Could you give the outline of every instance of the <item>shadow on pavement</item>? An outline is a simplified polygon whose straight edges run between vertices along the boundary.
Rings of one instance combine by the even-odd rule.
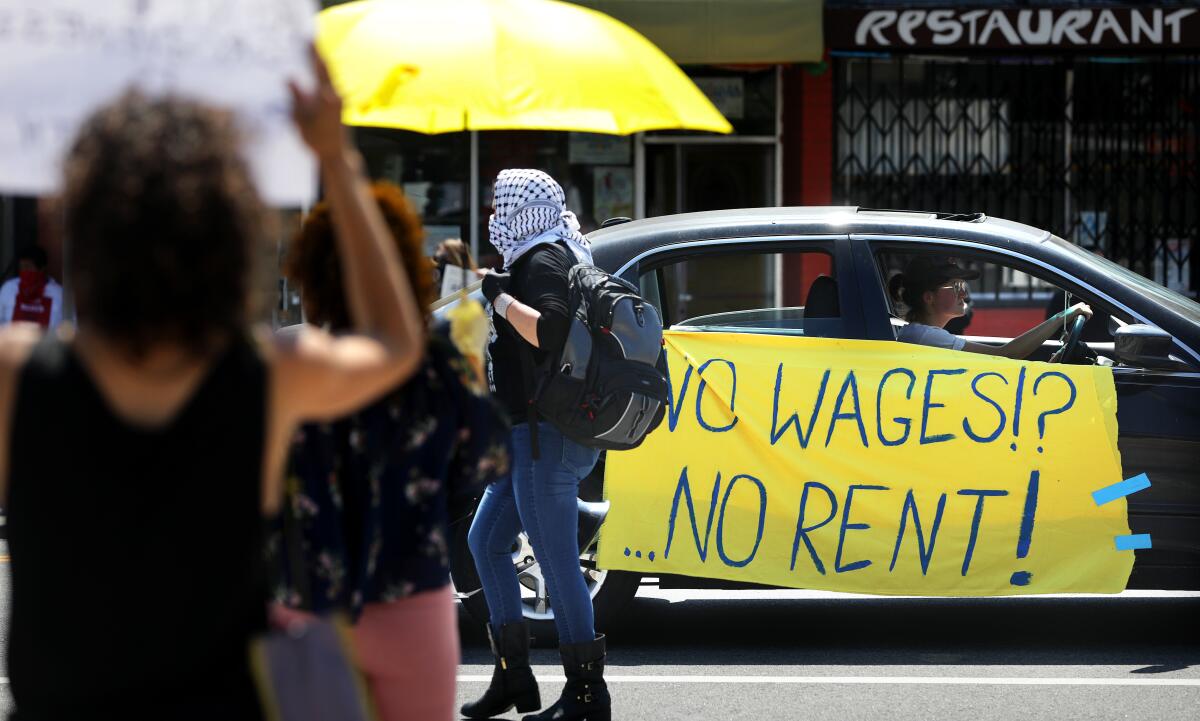
[[[844,665],[1138,665],[1142,674],[1164,673],[1200,665],[1200,597],[1023,597],[955,599],[936,598],[756,599],[749,598],[689,600],[671,603],[664,599],[639,597],[624,611],[625,623],[610,632],[610,665]],[[462,630],[464,664],[489,664],[491,659],[482,627],[463,613]],[[557,663],[554,650],[534,651],[534,664]]]

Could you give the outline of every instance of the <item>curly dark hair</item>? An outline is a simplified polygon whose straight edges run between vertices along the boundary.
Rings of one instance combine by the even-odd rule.
[[[133,357],[143,357],[155,344],[174,344],[200,355],[210,352],[214,344],[245,330],[250,313],[249,292],[255,243],[263,240],[270,218],[262,205],[240,152],[240,138],[231,113],[181,98],[152,98],[130,91],[86,119],[65,161],[65,230],[72,245],[67,268],[73,284],[80,322],[123,346]]]
[[[327,325],[333,330],[345,330],[353,327],[345,297],[341,265],[335,240],[333,223],[328,203],[322,200],[312,208],[293,240],[285,266],[285,275],[300,286],[307,321],[320,325]],[[371,191],[395,240],[411,285],[424,317],[428,315],[429,305],[433,300],[433,265],[424,255],[422,223],[401,189],[390,183],[378,181],[371,185]]]

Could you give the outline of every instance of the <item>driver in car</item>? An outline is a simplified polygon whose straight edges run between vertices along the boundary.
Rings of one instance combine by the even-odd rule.
[[[905,318],[909,323],[898,330],[898,341],[1017,359],[1026,359],[1058,330],[1079,317],[1090,318],[1093,312],[1086,303],[1077,303],[1001,346],[989,345],[968,341],[947,331],[944,326],[952,319],[965,315],[968,296],[967,281],[980,277],[980,272],[965,269],[950,260],[926,256],[916,256],[910,260],[902,272],[892,277],[889,283],[889,293],[908,309]]]

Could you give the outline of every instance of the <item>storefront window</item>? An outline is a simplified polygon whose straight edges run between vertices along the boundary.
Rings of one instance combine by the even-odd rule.
[[[779,203],[779,185],[776,168],[779,146],[777,85],[779,73],[775,66],[750,69],[695,66],[684,70],[735,128],[730,136],[680,131],[650,133],[645,137],[645,215],[651,217],[677,213],[772,206]],[[777,269],[783,261],[777,254],[718,258],[666,270],[663,300],[680,318],[770,306],[782,301],[782,289],[776,287]]]
[[[355,140],[365,160],[370,178],[392,182],[403,189],[424,223],[426,254],[431,256],[438,243],[447,238],[469,239],[469,194],[470,146],[468,133],[428,135],[405,131],[368,128],[356,128]]]
[[[778,69],[774,67],[741,69],[707,66],[691,66],[684,70],[735,128],[729,136],[689,131],[660,131],[647,134],[645,156],[645,213],[649,217],[675,213],[745,207],[773,206],[778,203],[775,158],[778,151]]]
[[[478,133],[478,263],[482,266],[497,266],[501,260],[488,241],[487,223],[492,210],[493,184],[498,173],[505,168],[532,168],[544,170],[561,183],[566,194],[568,209],[576,213],[583,233],[597,229],[606,218],[634,215],[633,141],[631,137],[568,132],[532,131],[483,131]],[[386,129],[358,128],[354,134],[371,178],[387,180],[402,187],[424,220],[427,254],[431,255],[439,242],[450,237],[470,242],[470,133],[430,135]]]
[[[698,144],[676,143],[655,143],[646,147],[646,213],[648,217],[677,213],[776,205],[774,156],[776,149],[773,144],[756,143]]]
[[[777,113],[777,66],[765,66],[748,69],[707,66],[688,66],[683,68],[685,72],[731,124],[735,135],[760,136],[775,136]],[[659,131],[653,135],[712,136],[712,133],[697,131]]]
[[[252,286],[252,307],[255,311],[254,321],[268,323],[277,328],[304,322],[300,289],[286,277],[286,263],[292,240],[300,229],[303,218],[299,209],[277,209],[273,237],[260,245],[261,254],[254,264],[256,274]]]

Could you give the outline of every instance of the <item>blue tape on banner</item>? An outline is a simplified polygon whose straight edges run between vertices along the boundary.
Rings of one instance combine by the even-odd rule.
[[[1150,487],[1151,483],[1146,473],[1142,473],[1120,482],[1098,490],[1092,493],[1095,503],[1099,506]]]
[[[1148,549],[1152,548],[1151,538],[1151,534],[1134,534],[1130,535],[1115,536],[1115,545],[1117,550],[1133,550]]]

